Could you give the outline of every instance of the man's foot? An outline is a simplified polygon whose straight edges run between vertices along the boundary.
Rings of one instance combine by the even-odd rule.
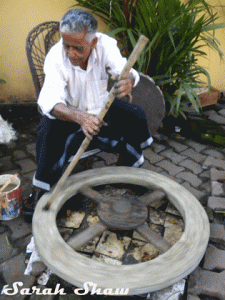
[[[22,211],[23,214],[26,222],[29,223],[31,223],[35,208],[38,201],[46,191],[39,188],[34,187],[31,194],[30,195],[25,203],[24,203]]]

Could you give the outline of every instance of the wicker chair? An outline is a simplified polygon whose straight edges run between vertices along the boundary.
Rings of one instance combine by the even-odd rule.
[[[50,22],[45,22],[38,25],[32,30],[30,32],[26,40],[26,51],[29,65],[33,80],[36,92],[37,98],[39,94],[44,81],[44,77],[43,66],[46,55],[50,49],[55,43],[59,41],[60,37],[59,28],[59,22],[49,21]]]

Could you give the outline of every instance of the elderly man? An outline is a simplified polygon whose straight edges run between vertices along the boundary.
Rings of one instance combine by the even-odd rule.
[[[97,116],[104,104],[108,94],[107,88],[109,73],[115,79],[121,72],[127,60],[121,56],[116,40],[104,34],[97,32],[97,20],[88,12],[81,9],[71,9],[62,18],[60,25],[61,39],[49,52],[44,63],[45,81],[38,100],[38,104],[44,115],[41,120],[37,132],[37,169],[33,181],[34,187],[38,188],[31,198],[36,201],[44,191],[49,191],[52,185],[56,183],[64,171],[70,157],[76,153],[85,136],[94,136],[90,146],[99,148],[104,151],[119,153],[122,157],[122,165],[138,167],[145,161],[141,149],[152,143],[145,114],[140,107],[120,99],[132,93],[132,87],[139,82],[139,75],[133,68],[127,78],[116,82],[116,98],[105,117],[102,125]]]

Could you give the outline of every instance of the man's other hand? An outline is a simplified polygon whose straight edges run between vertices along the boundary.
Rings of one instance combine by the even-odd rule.
[[[130,73],[127,77],[127,78],[120,80],[115,83],[115,93],[117,97],[122,98],[128,95],[130,96],[132,92],[133,85],[135,80],[132,74]],[[112,76],[113,81],[114,80],[118,80],[118,77],[120,76]]]

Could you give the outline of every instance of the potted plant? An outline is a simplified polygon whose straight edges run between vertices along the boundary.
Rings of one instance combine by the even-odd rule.
[[[190,0],[184,3],[179,0],[77,0],[76,6],[80,6],[88,9],[96,15],[100,16],[107,26],[106,30],[107,34],[116,37],[125,56],[129,56],[140,34],[146,35],[150,41],[148,45],[136,63],[135,67],[138,71],[151,76],[162,89],[168,104],[168,114],[175,116],[181,115],[185,117],[191,106],[198,112],[201,105],[196,90],[202,83],[199,79],[200,75],[205,74],[207,81],[207,86],[211,87],[210,75],[206,70],[198,64],[198,57],[207,57],[205,50],[205,46],[212,48],[222,57],[223,53],[219,47],[220,43],[215,36],[216,29],[225,27],[225,24],[216,24],[217,15],[213,13],[209,4],[204,0]]]

